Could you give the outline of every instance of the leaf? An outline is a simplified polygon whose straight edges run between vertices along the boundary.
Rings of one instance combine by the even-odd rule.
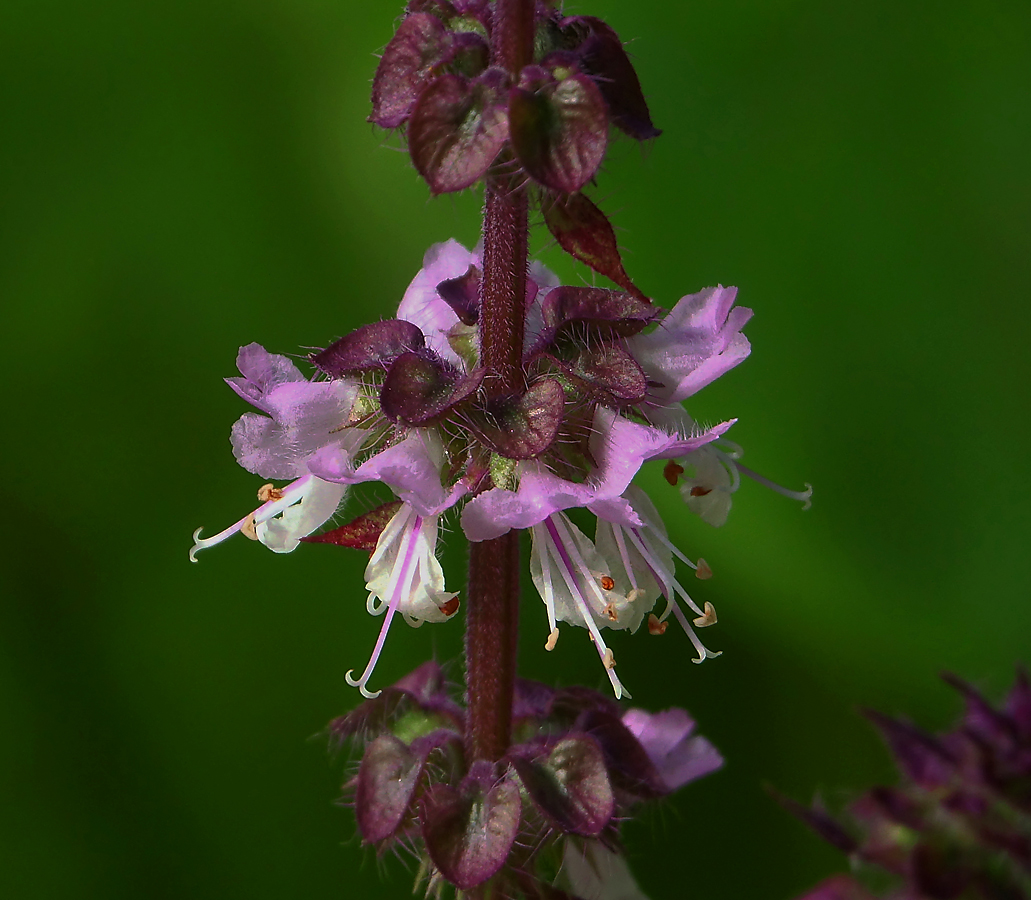
[[[309,535],[300,539],[302,542],[331,544],[370,552],[374,551],[380,535],[393,516],[402,506],[401,501],[394,501],[382,505],[357,517],[350,523],[317,535]]]
[[[364,840],[371,843],[380,842],[392,836],[400,824],[411,803],[427,757],[414,755],[406,745],[393,735],[385,734],[379,736],[366,748],[360,765],[356,788],[355,809],[358,827]]]
[[[385,128],[394,128],[404,123],[410,114],[423,89],[435,75],[437,68],[447,61],[452,47],[452,38],[441,19],[427,12],[415,12],[405,17],[384,50],[373,80],[372,103],[373,111],[368,120]]]
[[[498,872],[508,856],[518,831],[521,808],[518,786],[507,776],[499,781],[494,777],[492,764],[482,760],[475,762],[457,789],[445,784],[434,784],[423,799],[421,815],[423,837],[431,858],[443,876],[461,890],[470,890]]]
[[[590,333],[603,340],[632,336],[642,330],[655,319],[659,311],[647,301],[629,293],[599,288],[560,286],[550,291],[541,303],[545,329],[542,337],[550,342],[571,332],[579,336],[576,324],[586,326]]]
[[[556,436],[563,417],[566,396],[561,385],[555,378],[544,378],[533,383],[523,394],[491,400],[485,406],[472,409],[467,415],[467,423],[477,438],[493,452],[508,459],[529,459],[540,455],[550,447]]]
[[[593,837],[600,833],[613,817],[615,801],[605,764],[603,753],[596,742],[588,736],[566,738],[558,743],[546,758],[533,761],[513,756],[510,761],[534,804],[563,832]]]
[[[337,379],[349,374],[359,374],[367,370],[384,368],[403,353],[421,349],[424,345],[424,337],[422,332],[415,324],[396,319],[370,323],[357,329],[339,340],[324,350],[310,357],[311,362],[321,371]]]
[[[594,78],[608,107],[613,123],[631,137],[641,141],[659,136],[662,132],[653,125],[637,74],[616,32],[600,19],[590,16],[568,18],[559,25],[565,35],[586,35],[575,49],[581,69]]]
[[[412,113],[408,128],[409,149],[413,163],[434,193],[454,192],[470,186],[483,176],[508,138],[507,112],[503,100],[508,75],[492,68],[472,83],[460,75],[442,75],[431,83],[422,93]]]
[[[647,300],[644,294],[638,290],[626,272],[621,259],[614,231],[606,215],[581,192],[556,199],[552,203],[544,205],[544,216],[548,229],[565,251],[594,270],[642,299]]]
[[[523,70],[519,87],[511,89],[509,101],[509,125],[512,146],[525,171],[535,180],[546,187],[562,193],[576,193],[593,178],[606,152],[608,133],[608,115],[605,102],[598,88],[587,75],[572,74],[556,82],[546,70],[533,65]]]
[[[388,419],[410,425],[424,424],[446,413],[450,408],[468,398],[477,391],[484,375],[482,368],[463,376],[429,350],[404,353],[393,362],[382,387],[380,397],[381,410]]]

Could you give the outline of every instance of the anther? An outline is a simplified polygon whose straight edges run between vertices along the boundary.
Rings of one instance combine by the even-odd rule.
[[[555,648],[559,635],[559,630],[557,629],[552,630],[547,639],[545,645],[546,650],[551,651]]]
[[[710,602],[706,601],[704,605],[704,610],[703,615],[693,619],[693,624],[698,627],[707,627],[717,623],[717,619],[716,612],[713,606]]]
[[[614,668],[616,664],[613,652],[611,648],[607,648],[602,659],[603,664],[608,671]]]
[[[258,541],[258,536],[256,530],[256,524],[253,514],[246,519],[244,523],[240,528],[240,533],[241,533],[252,541]]]
[[[450,617],[456,613],[460,605],[460,602],[457,595],[448,600],[442,605],[438,607],[445,616]]]
[[[666,480],[671,486],[677,486],[679,477],[686,470],[672,459],[665,465],[663,474]]]
[[[709,579],[713,576],[713,572],[710,566],[703,558],[699,558],[697,562],[696,571],[696,577],[701,580],[705,580]]]
[[[632,603],[645,596],[646,592],[644,589],[638,588],[633,588],[627,595],[627,599],[628,603]]]
[[[284,495],[282,490],[277,488],[273,484],[269,483],[264,485],[258,490],[257,497],[263,503],[267,503],[271,501],[277,501],[282,499]]]
[[[614,589],[615,585],[614,579],[607,575],[603,575],[599,580],[600,585],[604,591],[610,591]]]
[[[665,633],[669,623],[660,620],[654,613],[650,613],[648,621],[648,629],[650,634],[655,635],[661,635]]]
[[[613,603],[611,602],[606,605],[603,611],[604,615],[612,622],[618,622],[618,613]]]
[[[691,497],[700,497],[711,493],[712,489],[704,487],[700,485],[696,485],[691,488],[690,493]]]

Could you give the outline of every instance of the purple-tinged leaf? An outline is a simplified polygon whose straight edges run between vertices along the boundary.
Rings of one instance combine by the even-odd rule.
[[[807,825],[826,841],[846,854],[852,854],[858,847],[856,840],[834,819],[825,811],[817,806],[807,807],[790,797],[767,785],[766,790],[783,808]]]
[[[534,458],[545,452],[554,441],[561,423],[565,404],[565,395],[561,384],[554,378],[544,378],[533,383],[523,394],[489,401],[483,408],[470,410],[466,423],[479,440],[493,452],[510,459],[527,459]]]
[[[402,506],[401,501],[393,501],[382,505],[357,517],[349,523],[326,532],[301,538],[302,542],[331,544],[370,552],[374,551],[380,535],[393,516]]]
[[[586,16],[567,19],[560,23],[560,28],[568,35],[586,34],[585,39],[574,48],[581,69],[594,78],[607,104],[613,123],[631,137],[641,141],[657,137],[662,132],[654,126],[635,70],[617,34],[605,22],[595,17]]]
[[[613,229],[606,215],[581,192],[563,197],[556,197],[553,202],[544,204],[544,216],[548,229],[565,251],[594,270],[642,299],[647,300],[646,296],[636,288],[624,268]]]
[[[454,406],[476,393],[483,378],[484,370],[478,369],[464,376],[430,351],[404,353],[394,361],[381,388],[380,402],[383,413],[391,421],[414,425],[426,424],[444,414]]]
[[[525,679],[517,678],[514,685],[513,706],[513,721],[527,718],[544,719],[548,714],[555,692],[554,688],[540,682]]]
[[[543,69],[531,66],[524,70],[519,86],[510,92],[509,113],[511,142],[518,159],[529,176],[547,188],[563,193],[576,193],[593,178],[605,155],[608,133],[608,115],[604,99],[594,82],[586,75],[572,74],[557,82]]]
[[[406,321],[394,319],[371,323],[357,329],[320,352],[310,357],[312,363],[321,371],[335,378],[361,373],[371,369],[383,369],[404,353],[421,349],[425,343],[422,331],[415,325]]]
[[[586,712],[598,710],[619,716],[621,709],[617,701],[612,697],[582,686],[570,686],[556,690],[549,714],[549,718],[562,725],[570,727]]]
[[[583,731],[595,739],[603,752],[608,772],[614,787],[639,798],[649,799],[664,796],[670,791],[644,747],[617,715],[599,710],[594,710],[585,714],[578,724]]]
[[[475,265],[470,265],[468,269],[464,275],[441,282],[437,285],[437,293],[452,309],[463,324],[471,326],[476,325],[478,321],[480,300],[479,298],[482,273]]]
[[[364,751],[356,784],[355,809],[358,827],[365,842],[376,843],[385,840],[394,834],[410,806],[427,758],[412,753],[406,745],[393,735],[385,734],[375,739]]]
[[[369,121],[386,128],[394,128],[403,124],[410,114],[424,88],[432,79],[440,66],[447,61],[452,48],[452,38],[441,19],[429,12],[414,12],[404,18],[395,34],[384,50],[373,80],[372,104],[373,108]]]
[[[423,838],[431,858],[445,878],[461,890],[470,890],[498,872],[508,856],[518,831],[521,808],[518,786],[506,776],[499,781],[494,775],[492,764],[482,760],[475,762],[457,789],[442,783],[434,784],[423,798],[421,817]]]
[[[408,128],[409,149],[413,163],[434,193],[454,192],[469,187],[484,175],[508,138],[508,119],[504,103],[507,75],[498,69],[491,69],[472,83],[460,75],[442,75],[432,82],[422,93],[412,113]]]
[[[586,325],[592,334],[604,340],[635,335],[656,319],[659,312],[652,304],[629,293],[599,288],[561,286],[551,290],[543,300],[542,311],[545,327],[541,338],[550,342],[562,331],[572,329],[579,335],[574,326]]]
[[[647,395],[647,379],[639,364],[627,351],[614,344],[605,344],[596,349],[584,348],[570,368],[571,374],[591,390],[602,392],[602,399],[613,399],[617,405],[638,403]]]
[[[925,788],[933,788],[948,783],[955,769],[956,760],[940,742],[925,732],[908,723],[896,720],[872,710],[863,710],[864,714],[881,732],[902,771],[915,782]]]
[[[547,757],[533,761],[514,756],[510,760],[530,798],[538,808],[562,832],[587,836],[596,836],[607,826],[614,813],[615,801],[602,750],[594,739],[585,735],[576,737],[568,737],[557,743]]]

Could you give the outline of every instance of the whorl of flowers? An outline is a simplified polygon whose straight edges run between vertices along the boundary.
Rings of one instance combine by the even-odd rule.
[[[420,875],[430,895],[446,881],[465,891],[492,879],[494,896],[569,897],[643,898],[620,854],[619,825],[641,802],[660,798],[721,767],[723,759],[708,740],[694,733],[694,722],[683,710],[673,709],[653,715],[639,709],[622,709],[613,699],[583,688],[553,689],[538,682],[517,680],[513,711],[513,744],[502,760],[467,762],[464,755],[465,712],[448,689],[440,666],[430,661],[328,726],[333,745],[356,741],[362,749],[360,763],[345,785],[345,801],[353,805],[362,839],[379,850],[423,844],[429,856]]]

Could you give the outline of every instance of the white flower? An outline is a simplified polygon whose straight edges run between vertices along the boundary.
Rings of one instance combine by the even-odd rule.
[[[420,515],[410,504],[404,503],[381,533],[365,572],[366,587],[369,592],[367,608],[371,615],[386,615],[368,665],[362,675],[356,679],[348,672],[346,678],[350,686],[358,687],[365,698],[375,698],[380,692],[369,692],[366,686],[380,657],[394,614],[400,612],[411,627],[418,627],[424,622],[442,622],[452,617],[458,608],[457,594],[445,591],[443,570],[435,555],[438,532],[439,515]]]

